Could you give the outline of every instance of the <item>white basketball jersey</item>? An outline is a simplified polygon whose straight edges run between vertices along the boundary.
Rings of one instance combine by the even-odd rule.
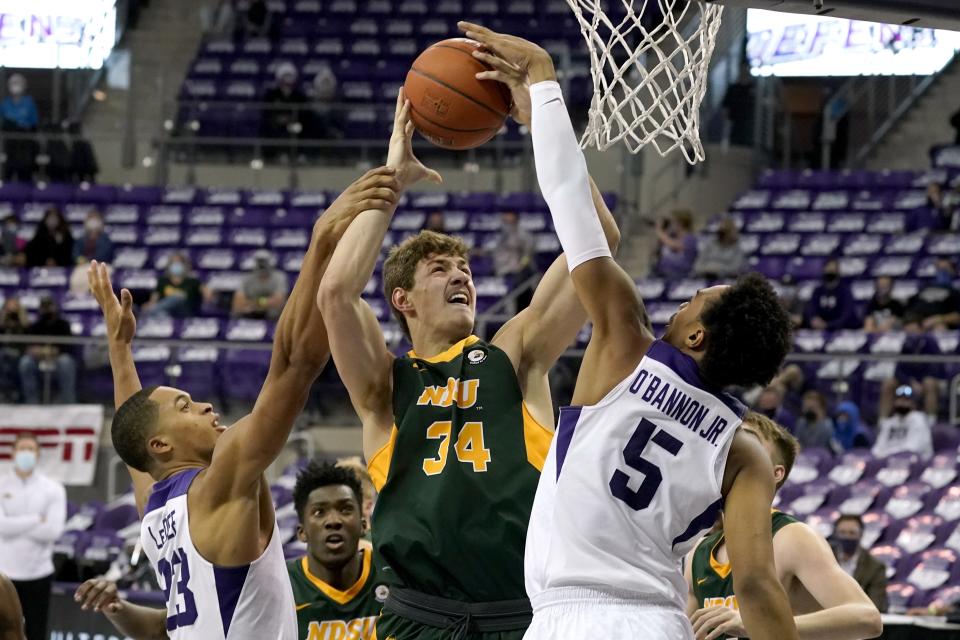
[[[251,564],[234,567],[215,566],[202,557],[193,545],[189,529],[187,490],[202,468],[192,468],[173,475],[155,484],[148,501],[141,527],[141,544],[154,569],[167,598],[167,634],[173,640],[191,639],[214,640],[297,640],[297,624],[294,601],[279,534],[276,524],[267,549]]]
[[[562,407],[558,427],[541,475],[527,535],[525,562],[526,589],[532,599],[545,590],[564,587],[597,587],[653,604],[685,607],[686,585],[681,572],[681,559],[693,547],[702,532],[713,524],[722,505],[721,487],[729,446],[746,410],[737,400],[702,383],[694,360],[666,342],[655,341],[632,374],[595,406]]]

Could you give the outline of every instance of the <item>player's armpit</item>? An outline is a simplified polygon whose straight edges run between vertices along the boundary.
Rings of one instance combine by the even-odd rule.
[[[574,269],[571,276],[579,298],[586,308],[592,324],[592,335],[581,366],[573,401],[576,405],[591,405],[597,403],[630,373],[655,339],[649,331],[646,310],[631,278],[612,258],[602,257],[585,262]]]
[[[882,624],[879,612],[855,580],[840,568],[827,542],[805,523],[793,523],[781,529],[777,535],[778,549],[777,561],[781,569],[795,576],[824,610],[795,617],[800,638],[804,640],[855,640],[878,637],[882,632]]]
[[[789,640],[799,638],[787,596],[777,577],[773,549],[773,539],[770,523],[770,509],[774,494],[773,468],[770,459],[757,437],[741,429],[735,435],[728,458],[724,479],[724,516],[726,544],[734,578],[734,589],[738,599],[742,621],[752,640]]]

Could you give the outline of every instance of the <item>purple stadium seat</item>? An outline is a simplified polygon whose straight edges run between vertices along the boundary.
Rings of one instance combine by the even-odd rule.
[[[914,482],[907,484],[902,484],[894,490],[884,509],[888,513],[893,517],[903,519],[915,515],[923,508],[924,501],[931,489],[927,484],[920,482]],[[883,481],[878,473],[878,480]]]
[[[90,532],[85,545],[80,553],[78,553],[79,558],[86,562],[110,562],[123,552],[125,545],[124,541],[116,532],[107,530],[95,530]]]
[[[842,486],[852,485],[863,478],[868,469],[868,466],[875,467],[874,458],[868,451],[859,451],[855,450],[846,453],[835,463],[828,476],[831,480]],[[866,510],[865,507],[860,513]]]
[[[904,557],[903,551],[898,547],[890,545],[873,546],[870,550],[871,555],[881,562],[887,567],[886,572],[888,579],[896,575],[900,565]]]
[[[818,533],[827,539],[832,535],[834,528],[834,524],[842,512],[832,507],[826,507],[820,509],[806,517],[805,522]]]
[[[944,586],[949,579],[953,568],[957,560],[957,553],[949,549],[931,549],[923,553],[920,558],[920,562],[914,567],[907,577],[907,581],[921,590],[929,592]]]
[[[273,483],[270,488],[275,508],[280,508],[290,503],[293,499],[293,495],[291,489]]]
[[[933,506],[933,512],[942,517],[947,521],[955,521],[960,520],[960,485],[953,485],[942,489],[938,492],[938,496]]]
[[[836,488],[836,484],[828,479],[820,479],[809,482],[803,485],[802,493],[799,497],[792,501],[788,507],[788,511],[799,516],[805,516],[814,512],[826,503],[827,499],[832,491]]]
[[[887,595],[889,610],[890,613],[903,613],[915,603],[922,595],[913,585],[897,582],[888,584],[887,589]]]
[[[863,514],[862,518],[864,525],[864,531],[862,543],[865,548],[871,548],[878,541],[882,539],[886,539],[887,530],[891,528],[893,520],[888,514],[882,511],[874,511]]]
[[[96,518],[92,526],[95,530],[118,531],[139,520],[139,515],[135,506],[131,504],[122,504],[118,506],[101,512]]]
[[[914,554],[929,548],[935,541],[937,537],[937,528],[943,526],[943,519],[935,515],[928,514],[910,518],[896,538],[895,544],[907,553]]]
[[[957,465],[956,444],[952,449],[952,453],[941,453],[936,455],[929,461],[924,466],[918,479],[928,484],[935,489],[941,489],[950,483],[955,481],[957,477]]]
[[[861,515],[871,508],[882,508],[891,491],[873,479],[862,480],[851,487],[843,494],[838,498],[831,497],[831,502],[836,504],[838,510],[845,514]]]

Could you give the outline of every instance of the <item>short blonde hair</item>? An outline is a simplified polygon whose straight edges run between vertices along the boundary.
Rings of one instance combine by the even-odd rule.
[[[402,313],[393,305],[392,298],[393,291],[397,288],[408,290],[413,288],[416,269],[420,261],[431,256],[445,255],[469,259],[469,250],[466,244],[459,238],[427,230],[423,231],[407,239],[391,249],[383,266],[383,293],[394,316],[400,324],[405,334],[410,337],[408,323]]]
[[[773,444],[776,453],[774,463],[784,466],[785,471],[783,479],[777,485],[777,490],[781,487],[789,476],[800,449],[799,441],[783,427],[764,415],[750,410],[744,419],[744,424],[750,426],[765,441]]]

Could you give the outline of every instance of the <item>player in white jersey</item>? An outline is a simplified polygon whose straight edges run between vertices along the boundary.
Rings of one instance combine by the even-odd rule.
[[[210,404],[194,401],[186,391],[165,387],[141,389],[131,348],[136,327],[130,292],[124,289],[117,300],[104,265],[93,263],[89,281],[106,319],[117,406],[111,433],[114,447],[131,472],[138,509],[142,513],[141,542],[167,598],[166,610],[108,605],[103,611],[121,632],[136,637],[211,640],[297,640],[297,625],[294,601],[279,536],[269,485],[262,474],[282,449],[316,379],[330,356],[324,323],[315,301],[320,280],[335,246],[352,219],[362,211],[392,207],[398,198],[393,169],[374,169],[348,187],[316,223],[301,272],[277,324],[269,372],[251,414],[226,429]]]
[[[496,69],[483,75],[513,84],[529,82],[532,105],[532,135],[539,183],[550,210],[579,297],[594,326],[578,376],[572,407],[564,409],[538,488],[527,537],[525,577],[535,616],[525,638],[693,638],[685,613],[686,589],[680,560],[725,506],[728,546],[744,623],[754,640],[789,640],[798,638],[788,601],[774,569],[769,511],[774,493],[772,465],[757,436],[738,430],[745,409],[721,390],[727,386],[764,384],[775,375],[790,347],[789,319],[768,282],[754,273],[731,285],[700,290],[677,310],[661,340],[654,339],[647,327],[646,313],[633,281],[613,260],[594,215],[586,164],[567,113],[549,54],[527,41],[465,23],[466,36],[482,41],[490,53],[478,55]]]

